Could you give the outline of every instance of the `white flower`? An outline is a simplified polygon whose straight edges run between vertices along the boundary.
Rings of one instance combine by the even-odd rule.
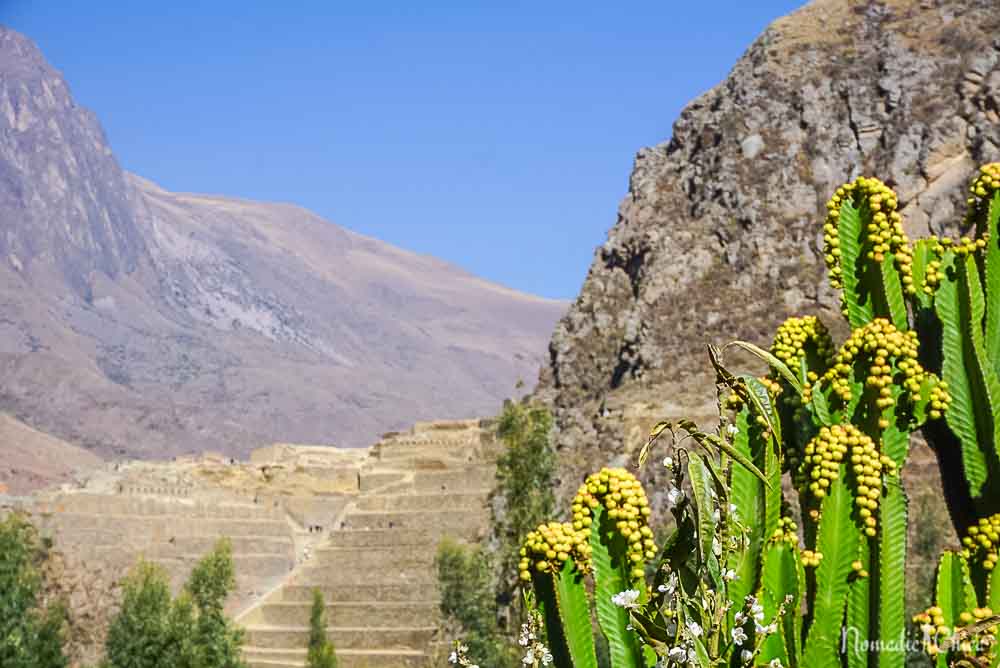
[[[448,661],[448,662],[453,664],[457,663],[458,659],[457,653],[453,650],[449,656]]]
[[[729,569],[723,573],[723,579],[730,582],[734,581],[738,579],[738,574],[733,569]]]
[[[747,639],[746,633],[742,627],[737,627],[732,630],[732,635],[733,641],[736,646],[741,646]]]
[[[553,657],[549,650],[545,649],[543,653],[541,661],[544,666],[550,665],[553,661]]]
[[[612,596],[611,601],[617,606],[624,608],[633,608],[638,607],[636,603],[641,593],[637,590],[628,589]]]
[[[727,427],[727,433],[732,436],[738,435],[739,431],[735,424],[729,424]]]
[[[703,629],[697,622],[693,621],[688,621],[686,625],[689,632],[693,637],[699,637],[703,633]]]
[[[674,647],[669,650],[668,654],[668,658],[676,662],[682,662],[687,658],[687,654],[686,650],[682,647]]]
[[[672,508],[678,504],[684,497],[683,493],[680,489],[671,486],[668,492],[667,497],[668,506]]]
[[[673,458],[669,456],[668,456],[664,458],[663,462],[663,466],[667,468],[672,468],[673,466]]]
[[[768,625],[761,625],[758,621],[755,626],[756,633],[763,635],[769,635],[775,633],[777,629],[777,624],[773,623]]]
[[[741,653],[741,658],[744,663],[750,663],[753,657],[753,651],[745,649]]]
[[[659,593],[665,593],[669,590],[666,584],[660,584],[657,589]]]
[[[747,619],[745,613],[740,611],[735,614],[734,620],[737,625],[741,625],[745,623],[746,619]]]
[[[718,523],[721,519],[720,509],[716,508],[713,512],[712,517],[713,522]]]
[[[768,664],[768,668],[782,668],[782,664],[780,660],[781,659],[776,658],[772,659],[770,663]]]
[[[526,653],[521,662],[527,665],[531,665],[535,662],[534,652],[531,648]]]
[[[762,605],[758,602],[755,599],[751,606],[750,611],[755,621],[759,623],[763,621],[764,617],[764,611]]]

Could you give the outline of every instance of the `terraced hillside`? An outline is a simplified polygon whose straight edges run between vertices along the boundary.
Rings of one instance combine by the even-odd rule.
[[[246,658],[252,668],[291,668],[305,665],[312,590],[319,587],[327,603],[328,630],[342,668],[372,668],[426,665],[435,636],[438,613],[438,597],[433,562],[438,541],[444,535],[471,540],[487,528],[486,500],[494,477],[492,446],[476,423],[465,423],[464,428],[420,430],[384,441],[373,451],[373,460],[360,471],[359,492],[324,539],[282,585],[237,620],[247,628]]]
[[[278,444],[255,451],[248,464],[213,455],[158,463],[138,462],[111,464],[76,483],[28,497],[0,497],[0,513],[5,505],[26,510],[59,550],[107,573],[124,574],[141,556],[165,567],[176,590],[184,582],[193,566],[223,535],[231,539],[238,583],[227,608],[247,630],[246,657],[252,668],[290,668],[304,665],[312,590],[318,587],[327,600],[329,633],[337,648],[341,668],[427,665],[438,622],[438,599],[433,560],[441,536],[472,540],[489,527],[486,502],[494,477],[496,449],[491,434],[478,420],[420,423],[408,432],[389,434],[369,450]],[[103,632],[97,628],[77,654],[96,657]]]

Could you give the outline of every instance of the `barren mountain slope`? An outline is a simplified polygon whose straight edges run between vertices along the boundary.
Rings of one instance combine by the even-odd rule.
[[[897,189],[913,236],[959,222],[964,212],[964,188],[977,164],[1000,158],[1000,18],[995,0],[818,0],[771,25],[747,50],[725,81],[687,105],[667,142],[640,151],[615,225],[597,252],[583,288],[553,337],[540,394],[554,405],[568,488],[575,486],[582,461],[595,465],[638,445],[655,418],[710,414],[714,400],[704,345],[741,339],[768,345],[776,326],[790,314],[820,314],[830,326],[841,322],[835,296],[825,282],[821,230],[825,202],[837,185],[860,174],[878,175]]]
[[[164,456],[210,448],[237,455],[272,440],[367,446],[380,433],[423,419],[492,415],[518,381],[535,379],[547,339],[566,304],[521,294],[483,281],[443,262],[414,254],[340,228],[299,207],[168,192],[120,169],[94,116],[76,105],[65,82],[25,37],[0,27],[0,408],[51,434],[104,456]],[[14,454],[5,447],[4,464]]]

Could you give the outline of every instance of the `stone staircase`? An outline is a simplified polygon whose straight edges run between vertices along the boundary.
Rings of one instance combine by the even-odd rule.
[[[276,589],[236,619],[246,630],[245,658],[251,668],[298,668],[305,665],[312,592],[318,587],[326,602],[328,634],[335,646],[340,668],[387,668],[427,666],[432,645],[445,639],[436,638],[439,614],[436,578],[433,563],[439,540],[446,535],[462,540],[474,540],[488,528],[487,496],[493,484],[495,453],[477,425],[443,430],[417,427],[412,432],[385,440],[374,448],[372,460],[359,472],[359,491],[320,544],[314,547],[309,559],[298,565]]]

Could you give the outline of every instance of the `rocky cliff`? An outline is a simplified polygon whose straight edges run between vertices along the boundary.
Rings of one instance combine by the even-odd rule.
[[[598,248],[584,286],[551,340],[550,363],[543,373],[540,395],[554,406],[567,487],[575,486],[581,463],[622,457],[642,441],[653,419],[710,413],[715,403],[704,345],[742,339],[767,345],[776,326],[790,314],[819,314],[830,325],[841,321],[835,296],[825,282],[820,223],[828,197],[838,185],[860,174],[878,175],[898,191],[911,236],[940,231],[961,221],[966,183],[978,163],[1000,159],[1000,23],[995,0],[817,0],[771,25],[750,47],[725,80],[684,108],[668,141],[638,152],[627,193],[606,242]]]
[[[368,446],[381,433],[429,418],[456,418],[494,414],[519,381],[536,378],[547,341],[566,304],[525,295],[479,279],[434,258],[413,254],[337,226],[299,207],[169,192],[120,168],[95,117],[74,102],[67,84],[27,38],[0,26],[0,409],[23,423],[102,456],[159,457],[208,449],[239,455],[274,440]],[[13,481],[30,468],[33,480],[45,477],[0,430],[0,479]]]

